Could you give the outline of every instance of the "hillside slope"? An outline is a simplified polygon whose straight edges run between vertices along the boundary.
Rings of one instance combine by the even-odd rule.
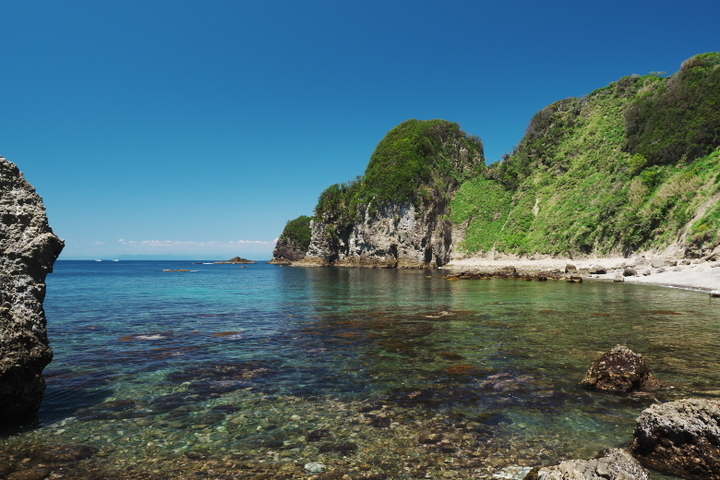
[[[463,184],[452,203],[452,219],[465,236],[455,252],[455,257],[496,252],[522,255],[543,254],[558,256],[604,255],[613,254],[626,256],[641,251],[691,257],[707,256],[718,248],[720,227],[720,104],[720,54],[711,53],[696,56],[685,62],[679,72],[666,79],[652,75],[626,77],[583,98],[571,98],[554,103],[534,116],[524,137],[511,156],[485,169],[483,174]]]

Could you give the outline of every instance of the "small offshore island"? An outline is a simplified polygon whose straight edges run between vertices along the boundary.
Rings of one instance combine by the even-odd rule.
[[[212,262],[215,264],[254,264],[258,263],[253,261],[237,256],[229,260],[225,261]]]
[[[457,124],[442,120],[408,120],[389,132],[376,148],[364,174],[349,182],[329,186],[320,196],[313,216],[302,216],[288,222],[277,243],[271,263],[299,266],[349,266],[379,268],[446,268],[458,271],[495,270],[512,267],[524,274],[545,270],[564,274],[566,265],[574,265],[589,278],[591,268],[601,265],[607,279],[663,284],[710,291],[720,289],[720,269],[715,269],[720,252],[720,96],[720,53],[706,53],[688,59],[672,77],[630,75],[583,97],[560,100],[534,115],[520,144],[500,162],[485,166],[481,139],[463,132]]]

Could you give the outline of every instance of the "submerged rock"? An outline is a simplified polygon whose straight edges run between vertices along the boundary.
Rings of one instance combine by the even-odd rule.
[[[650,391],[659,390],[662,386],[649,370],[642,356],[635,353],[623,345],[617,345],[593,363],[580,384],[585,388],[605,392],[624,393],[637,390]]]
[[[631,447],[632,453],[647,467],[689,479],[715,480],[720,479],[720,400],[700,399],[695,398],[675,401],[652,406],[642,412],[638,418]]]
[[[587,460],[568,460],[552,466],[533,469],[525,478],[525,480],[649,480],[649,476],[640,463],[636,460],[626,451],[622,449],[613,449],[606,451],[600,458]]]
[[[0,424],[9,424],[23,421],[37,412],[44,394],[45,384],[42,371],[52,358],[52,352],[48,344],[45,315],[42,305],[46,290],[45,279],[63,247],[63,243],[53,232],[48,223],[42,199],[25,179],[16,165],[0,156],[0,278],[2,283],[0,289],[0,411]]]

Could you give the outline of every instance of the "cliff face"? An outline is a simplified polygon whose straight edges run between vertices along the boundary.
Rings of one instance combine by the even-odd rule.
[[[425,121],[409,120],[395,128],[381,141],[372,157],[364,176],[346,184],[330,186],[321,196],[311,226],[311,240],[305,257],[299,265],[321,265],[412,268],[437,267],[448,262],[453,242],[453,225],[449,218],[449,202],[462,180],[472,177],[484,163],[481,143],[478,138],[466,135],[456,124],[440,120]]]
[[[273,258],[270,263],[277,264],[286,264],[301,260],[305,257],[311,238],[310,217],[306,216],[301,216],[293,220],[288,221],[276,244],[273,254]]]
[[[452,224],[447,220],[440,219],[447,211],[447,206],[422,212],[418,212],[412,203],[385,205],[373,213],[365,210],[362,222],[345,228],[338,236],[330,233],[334,225],[328,222],[313,221],[313,237],[320,240],[311,244],[305,262],[319,264],[331,264],[337,266],[350,266],[392,268],[421,268],[442,266],[448,261],[452,244]]]
[[[45,279],[62,249],[63,243],[52,231],[48,224],[42,200],[14,164],[0,156],[0,299],[0,406],[0,423],[14,423],[30,417],[36,413],[42,399],[45,387],[42,371],[52,358],[52,352],[48,344],[45,315],[42,305],[45,295]]]

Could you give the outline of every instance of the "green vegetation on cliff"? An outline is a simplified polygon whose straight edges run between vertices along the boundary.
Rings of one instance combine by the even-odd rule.
[[[311,240],[311,230],[310,225],[311,217],[303,215],[295,219],[288,221],[282,233],[279,238],[279,241],[291,242],[298,250],[307,251]]]
[[[392,129],[376,147],[364,174],[349,182],[330,186],[321,195],[315,210],[316,217],[332,218],[341,223],[357,221],[365,208],[370,207],[374,210],[391,203],[413,203],[418,207],[434,202],[440,197],[449,200],[452,192],[464,181],[477,176],[484,165],[482,143],[478,137],[465,134],[457,124],[443,120],[422,120],[410,119]]]
[[[626,77],[583,98],[573,98],[556,102],[537,114],[531,121],[525,136],[512,154],[501,162],[489,166],[481,176],[464,184],[451,204],[453,222],[468,227],[461,250],[472,253],[494,250],[507,253],[528,254],[538,253],[559,255],[625,253],[667,246],[675,242],[685,243],[689,255],[697,255],[719,244],[720,153],[716,150],[720,143],[720,55],[713,53],[696,56],[684,63],[681,71],[669,78],[661,78],[654,75]]]

